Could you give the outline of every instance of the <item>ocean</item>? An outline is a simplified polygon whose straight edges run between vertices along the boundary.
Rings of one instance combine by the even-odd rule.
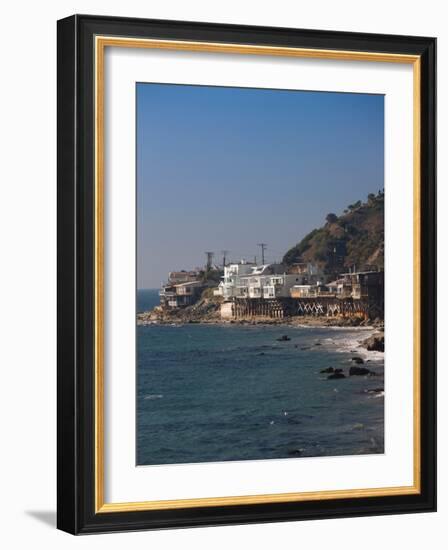
[[[373,331],[359,328],[318,328],[277,325],[192,324],[168,325],[137,326],[137,464],[143,465],[189,463],[303,457],[371,454],[384,452],[384,354],[367,351],[358,344]],[[365,365],[376,376],[348,376],[353,356],[364,358]],[[138,291],[138,311],[158,304],[156,291]],[[346,375],[344,379],[330,380],[320,371],[328,367],[341,368]],[[278,341],[285,335],[291,340]]]
[[[137,313],[148,311],[152,309],[160,303],[159,290],[157,289],[138,289],[137,292]]]

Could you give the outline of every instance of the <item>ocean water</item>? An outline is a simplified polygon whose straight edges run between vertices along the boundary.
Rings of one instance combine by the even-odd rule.
[[[369,336],[370,332],[362,329],[350,329],[247,325],[213,325],[187,324],[180,326],[151,325],[137,327],[137,461],[138,465],[210,462],[238,460],[384,453],[384,393],[377,390],[384,387],[384,366],[382,354],[359,348],[359,341]],[[364,357],[366,367],[377,374],[372,377],[347,375],[354,355]],[[347,379],[329,380],[320,371],[329,366],[343,368]],[[281,342],[276,339],[286,334],[292,340]]]
[[[159,289],[138,289],[137,292],[137,313],[139,313],[153,309],[156,306],[160,304]]]

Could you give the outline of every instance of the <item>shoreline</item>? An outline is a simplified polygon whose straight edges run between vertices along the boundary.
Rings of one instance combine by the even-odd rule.
[[[167,326],[176,327],[188,325],[218,326],[227,327],[232,326],[277,327],[311,329],[331,329],[343,331],[355,331],[359,334],[356,340],[356,347],[377,356],[384,354],[384,323],[371,322],[357,318],[335,318],[308,316],[285,317],[280,319],[265,317],[249,318],[225,320],[213,315],[206,316],[202,315],[197,316],[173,314],[160,316],[159,309],[137,314],[137,326]]]
[[[335,328],[358,329],[383,331],[383,323],[370,322],[356,318],[335,318],[308,316],[302,316],[278,318],[262,317],[233,319],[229,320],[218,318],[191,318],[190,316],[184,317],[175,315],[162,318],[159,317],[153,318],[153,311],[143,312],[137,314],[137,326],[164,325],[168,326],[196,324],[203,325],[219,325],[226,326],[231,325],[252,326],[286,326],[302,328]]]

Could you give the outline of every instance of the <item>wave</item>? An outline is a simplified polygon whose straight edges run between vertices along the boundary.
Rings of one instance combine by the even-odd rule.
[[[368,395],[368,399],[374,399],[383,398],[385,396],[385,392],[383,391],[380,392]]]
[[[364,341],[376,332],[374,329],[369,329],[369,333],[364,332],[363,334],[352,334],[349,336],[342,338],[338,338],[333,340],[337,352],[344,353],[355,353],[363,359],[368,360],[382,362],[384,361],[384,352],[372,351],[367,350],[363,345]]]

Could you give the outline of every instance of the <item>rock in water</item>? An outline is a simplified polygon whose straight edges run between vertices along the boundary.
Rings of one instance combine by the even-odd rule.
[[[332,373],[334,372],[334,368],[333,367],[330,367],[326,368],[320,371],[320,373]]]
[[[292,339],[290,337],[286,335],[282,335],[281,337],[277,338],[277,341],[288,341]]]
[[[301,456],[304,450],[305,449],[298,448],[300,449],[293,449],[288,451],[288,455],[293,456]]]
[[[352,366],[349,370],[349,374],[350,376],[359,375],[366,375],[370,373],[370,370],[364,367]]]
[[[363,364],[364,362],[364,361],[361,357],[355,356],[357,357],[352,357],[351,360],[356,363],[359,364]]]
[[[368,339],[365,341],[366,347],[368,351],[375,351],[384,352],[384,336],[372,336],[372,337]]]
[[[346,376],[341,372],[334,372],[334,373],[329,375],[327,378],[327,380],[340,379],[346,378]]]

